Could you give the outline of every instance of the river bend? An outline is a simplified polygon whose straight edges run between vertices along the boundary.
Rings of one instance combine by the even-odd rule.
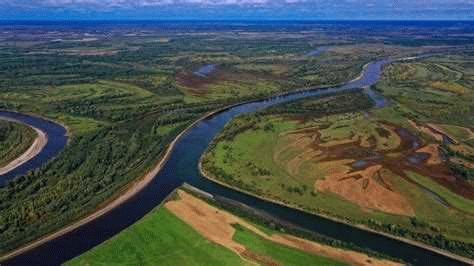
[[[198,169],[199,159],[215,136],[222,130],[226,123],[238,115],[257,111],[271,106],[304,98],[336,92],[347,91],[375,84],[380,77],[383,66],[390,61],[381,60],[370,63],[366,66],[360,78],[349,82],[344,85],[332,88],[307,90],[238,105],[213,115],[197,123],[182,135],[176,143],[168,159],[154,179],[146,187],[124,203],[96,219],[78,228],[8,260],[4,264],[21,265],[56,265],[75,257],[117,234],[122,230],[136,222],[164,200],[171,192],[186,182],[215,196],[222,196],[242,203],[270,214],[279,219],[284,220],[319,234],[351,243],[361,247],[390,255],[416,265],[457,265],[462,264],[455,260],[425,249],[408,244],[382,235],[360,229],[321,217],[259,199],[222,186],[202,177]]]

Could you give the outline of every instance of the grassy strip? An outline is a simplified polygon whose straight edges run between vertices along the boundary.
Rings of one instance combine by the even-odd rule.
[[[392,179],[401,191],[405,191],[416,208],[416,217],[397,216],[379,212],[365,212],[353,204],[341,200],[329,194],[312,192],[307,189],[314,184],[313,180],[307,178],[318,174],[313,169],[294,178],[288,178],[288,173],[281,173],[273,161],[271,156],[256,156],[256,154],[272,154],[274,145],[279,141],[278,137],[282,127],[287,127],[288,120],[267,119],[272,116],[246,115],[233,120],[212,143],[202,161],[203,168],[214,178],[231,186],[242,189],[252,194],[267,198],[271,198],[289,205],[299,207],[309,212],[322,214],[341,219],[352,224],[362,224],[372,229],[409,239],[411,239],[467,257],[472,257],[470,233],[470,217],[461,212],[446,211],[442,206],[433,205],[432,199],[428,197],[421,191],[417,191],[414,186],[396,178]],[[289,116],[298,122],[300,118],[311,119],[322,114],[316,111],[319,107],[322,111],[338,109],[344,111],[344,103],[351,103],[347,101],[341,101],[337,103],[326,102],[325,98],[315,98],[271,108],[273,112],[264,111],[271,114],[298,114]],[[397,105],[373,112],[377,119],[381,117],[390,121],[406,121],[401,110],[397,110]],[[354,130],[354,127],[345,126],[342,120],[338,118],[335,122],[328,118],[326,122],[331,122],[335,125],[327,128],[322,125],[322,133],[328,132],[331,137]],[[280,176],[285,180],[279,183],[273,182],[276,176]],[[353,96],[353,103],[362,102],[362,98],[356,101],[357,97]],[[277,191],[282,191],[280,195],[275,196],[270,193]],[[333,101],[344,95],[330,96]],[[327,105],[334,104],[329,108],[320,108],[322,104]],[[361,123],[361,130],[367,130],[367,126]],[[354,118],[346,114],[350,120]]]
[[[429,178],[415,173],[409,173],[410,178],[422,186],[427,188],[435,193],[439,195],[451,205],[460,210],[470,213],[474,213],[474,201],[464,198],[452,192],[448,189],[444,187],[439,185],[433,181]]]
[[[163,265],[239,265],[244,264],[240,257],[233,252],[221,246],[208,241],[193,229],[165,208],[160,207],[155,209],[141,220],[108,241],[80,256],[66,263],[66,265],[153,265],[158,264]]]
[[[185,187],[181,188],[182,189],[196,197],[197,197],[205,201],[209,204],[217,208],[224,210],[249,222],[255,225],[265,233],[271,235],[277,233],[285,233],[322,244],[338,248],[360,252],[376,258],[392,260],[393,261],[400,261],[399,259],[393,258],[387,255],[370,250],[358,247],[353,244],[334,239],[312,232],[308,231],[289,223],[277,219],[267,214],[263,213],[234,201],[220,197],[216,197],[211,199]]]
[[[154,265],[158,262],[162,265],[175,265],[179,263],[187,265],[248,265],[247,261],[228,249],[207,240],[192,228],[161,205],[139,221],[116,236],[97,247],[66,263],[66,265]],[[345,264],[331,259],[311,254],[267,240],[261,237],[237,224],[235,225],[236,231],[233,239],[246,247],[248,252],[243,255],[255,260],[263,259],[276,262],[280,265],[302,265],[306,263],[313,265],[345,265]],[[173,193],[167,200],[176,200],[177,194]],[[274,232],[271,229],[264,227],[266,232]],[[196,195],[200,195],[193,191],[185,190]]]
[[[284,265],[346,265],[346,264],[327,258],[317,256],[303,252],[302,251],[269,241],[253,233],[244,227],[238,224],[233,227],[237,230],[233,238],[233,239],[242,244],[251,252],[268,257]]]

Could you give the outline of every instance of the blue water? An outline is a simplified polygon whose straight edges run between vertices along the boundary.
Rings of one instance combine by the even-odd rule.
[[[369,162],[366,160],[359,160],[357,161],[353,163],[352,163],[351,167],[356,168],[362,168],[366,166],[366,164],[367,166]]]
[[[198,170],[198,161],[214,137],[222,130],[226,123],[239,114],[254,112],[275,105],[308,97],[349,90],[372,85],[378,80],[382,67],[388,61],[382,60],[369,64],[360,80],[350,82],[343,86],[333,88],[312,90],[292,93],[263,100],[242,104],[228,109],[198,123],[183,135],[177,142],[168,160],[164,165],[162,169],[148,186],[129,200],[108,213],[75,230],[33,249],[6,262],[6,264],[35,265],[57,265],[77,256],[112,237],[141,218],[164,200],[172,191],[186,182],[215,196],[222,196],[242,203],[270,214],[279,219],[290,222],[296,225],[316,233],[399,258],[416,265],[463,265],[458,262],[433,252],[373,233],[362,230],[324,218],[256,198],[216,184],[201,176]]]
[[[46,133],[48,140],[43,150],[31,159],[9,172],[3,175],[0,175],[0,186],[5,185],[10,180],[17,176],[26,174],[29,171],[40,167],[54,157],[66,146],[68,138],[66,134],[67,133],[66,129],[57,123],[34,116],[6,111],[0,111],[0,117],[3,117],[18,121],[37,128]]]
[[[386,98],[384,97],[380,94],[369,87],[365,87],[367,88],[364,88],[364,93],[365,93],[374,101],[376,109],[377,108],[382,108],[386,106],[387,102]]]
[[[216,64],[207,64],[202,66],[197,70],[193,73],[196,75],[202,77],[207,77],[213,72],[214,72],[217,66]]]

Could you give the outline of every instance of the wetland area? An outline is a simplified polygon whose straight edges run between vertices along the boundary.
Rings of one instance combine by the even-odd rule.
[[[5,265],[75,263],[80,265],[110,261],[114,247],[126,250],[136,241],[129,232],[145,232],[150,225],[161,226],[154,216],[167,220],[161,225],[177,238],[180,230],[194,234],[190,241],[210,243],[206,251],[189,250],[190,257],[171,256],[170,263],[213,260],[228,253],[230,265],[252,262],[259,264],[299,264],[297,258],[325,264],[372,264],[403,263],[446,265],[473,263],[474,193],[472,162],[474,140],[472,110],[474,66],[469,62],[474,56],[466,37],[459,37],[459,46],[451,45],[448,39],[433,44],[426,42],[404,43],[404,37],[427,33],[413,24],[410,32],[398,32],[392,27],[379,26],[366,40],[358,32],[346,33],[344,41],[331,37],[343,32],[343,28],[304,23],[283,25],[277,29],[263,24],[198,27],[185,26],[188,35],[179,33],[184,25],[172,25],[150,24],[137,35],[134,27],[107,28],[85,25],[53,31],[58,25],[47,25],[34,32],[22,26],[8,27],[1,47],[4,73],[0,82],[6,89],[0,92],[2,116],[21,122],[22,127],[2,126],[6,147],[18,139],[29,138],[12,158],[30,148],[37,133],[43,132],[45,141],[27,161],[1,176],[0,201],[0,247]],[[170,244],[156,234],[151,242],[144,244],[151,264],[154,259],[167,260],[149,255]],[[431,33],[448,32],[453,29],[433,27]],[[49,65],[65,63],[69,67],[52,69]],[[202,193],[182,189],[183,182]],[[16,64],[11,58],[24,57],[25,63]],[[184,212],[197,208],[197,203],[204,213]],[[359,25],[358,31],[367,32],[369,25]],[[116,33],[112,39],[102,38],[110,31]],[[217,231],[205,231],[213,223]]]

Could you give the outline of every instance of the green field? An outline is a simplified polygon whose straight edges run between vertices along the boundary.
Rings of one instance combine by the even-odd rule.
[[[419,145],[428,144],[441,145],[411,126],[410,119],[427,123],[444,123],[432,116],[425,120],[413,116],[425,102],[409,106],[392,96],[392,104],[382,109],[369,110],[370,106],[365,103],[366,99],[362,94],[355,93],[303,100],[273,108],[253,115],[243,115],[229,123],[213,143],[203,158],[204,170],[213,178],[232,186],[262,197],[271,199],[312,212],[324,214],[357,224],[364,224],[375,229],[418,240],[467,256],[474,256],[469,250],[473,245],[474,221],[471,211],[474,199],[464,197],[423,175],[438,174],[454,175],[447,164],[407,166],[410,156],[409,143],[418,138]],[[427,192],[414,184],[418,184],[445,200],[451,207],[446,207]],[[471,189],[469,183],[458,176],[455,184],[464,184],[466,189]],[[456,101],[460,109],[471,104],[464,99]],[[352,166],[357,162],[369,161],[370,165],[360,167]],[[413,139],[399,133],[402,129],[412,135]],[[377,169],[375,175],[368,172],[370,168]],[[468,126],[469,121],[463,121],[462,127]],[[460,145],[471,145],[463,141]],[[414,170],[422,172],[413,175]],[[418,89],[417,94],[425,93]],[[458,139],[463,139],[454,132]]]
[[[263,26],[208,28],[170,27],[152,26],[143,31],[132,26],[109,27],[92,32],[87,28],[28,28],[4,30],[0,44],[0,109],[36,114],[63,124],[68,128],[69,142],[63,152],[42,167],[23,176],[19,176],[0,189],[0,255],[59,229],[89,214],[122,191],[157,164],[168,144],[186,127],[207,113],[231,104],[312,86],[317,87],[338,84],[357,77],[363,65],[373,60],[389,56],[400,57],[450,47],[451,37],[444,39],[441,29],[405,31],[398,28],[390,29],[390,34],[369,32],[363,28],[354,30],[330,26],[319,27],[309,30],[304,27],[278,28]],[[444,90],[445,83],[434,83],[436,95],[425,98],[432,103],[438,100],[438,94],[463,93],[463,98],[469,95],[472,82],[469,78],[470,60],[467,56],[459,68],[456,64],[464,55],[451,58],[435,69],[452,80],[441,80],[450,86]],[[339,106],[330,100],[321,105],[317,101],[304,108],[307,113],[335,114],[340,112]],[[457,115],[433,121],[440,124],[453,124],[468,127],[459,117],[469,117],[468,108],[452,105]],[[358,207],[331,195],[336,205],[356,215],[362,213]],[[367,99],[355,103],[351,97],[341,96],[340,100],[350,103],[344,110],[354,111],[367,106]],[[192,73],[205,64],[217,64],[216,70],[207,77],[198,77]],[[423,66],[417,76],[434,79],[441,75],[431,75],[428,66]],[[308,56],[309,52],[322,46],[329,46],[328,50],[317,56]],[[433,112],[444,113],[448,108],[429,106]],[[387,114],[400,119],[394,106]],[[295,127],[294,123],[284,121],[281,128]],[[301,187],[295,189],[298,181],[291,181],[294,196]],[[411,109],[401,101],[395,108]],[[472,140],[463,140],[463,145],[472,145]],[[422,34],[426,39],[413,39]],[[278,130],[280,122],[272,123]],[[332,201],[320,201],[332,206]],[[383,92],[390,96],[397,92]],[[378,129],[375,123],[371,133]],[[307,189],[313,186],[308,180]]]
[[[241,33],[246,36],[238,39],[230,29],[216,31],[208,29],[197,35],[185,28],[177,30],[166,30],[151,27],[148,34],[128,35],[134,29],[118,27],[112,37],[106,31],[96,34],[103,37],[92,38],[86,42],[71,36],[69,29],[62,29],[53,37],[49,31],[39,29],[40,35],[32,34],[28,40],[15,34],[15,30],[8,34],[11,41],[0,43],[0,109],[34,113],[62,123],[69,129],[70,140],[64,151],[42,168],[16,179],[0,189],[0,254],[57,229],[95,210],[97,206],[114,196],[156,164],[165,148],[178,133],[206,113],[230,104],[263,97],[308,86],[321,86],[340,83],[357,76],[364,64],[379,56],[400,55],[422,51],[423,47],[404,47],[397,45],[369,45],[353,36],[344,41],[330,28],[327,33],[303,33],[298,29],[278,30],[246,29]],[[216,71],[205,78],[194,75],[193,71],[206,64],[217,64]],[[305,56],[308,52],[320,46],[332,44],[336,47],[318,56]],[[86,30],[77,28],[78,34],[86,34]]]
[[[254,265],[266,264],[265,261],[271,261],[280,265],[301,265],[305,264],[318,265],[347,265],[335,260],[308,253],[267,240],[238,224],[233,225],[236,230],[233,236],[234,241],[246,247],[246,253],[238,254],[225,247],[208,240],[185,222],[180,219],[164,206],[155,209],[139,221],[116,236],[97,247],[66,263],[66,265],[154,265],[175,265],[179,264],[190,265]],[[258,227],[268,232],[273,232],[268,228]]]
[[[346,264],[322,257],[320,257],[305,253],[282,245],[274,244],[268,241],[237,224],[235,227],[236,231],[234,238],[238,243],[241,243],[248,248],[251,252],[270,258],[281,265],[301,265],[305,264],[316,265],[346,265]]]
[[[0,120],[0,167],[4,166],[25,152],[32,144],[36,138],[36,134],[34,130],[24,125],[18,123],[7,121]]]
[[[377,84],[376,88],[389,98],[394,100],[397,104],[398,113],[406,118],[414,120],[421,124],[435,125],[440,130],[447,134],[454,143],[443,145],[449,158],[451,169],[469,182],[474,181],[474,143],[472,134],[474,127],[474,66],[470,63],[473,57],[470,53],[463,55],[441,56],[423,60],[419,62],[402,62],[392,64],[386,68],[383,79]]]
[[[68,265],[155,265],[159,262],[160,265],[244,265],[247,264],[236,254],[226,248],[213,243],[204,238],[165,208],[157,208],[141,220],[127,229],[117,236],[98,247],[65,264]]]
[[[465,198],[454,193],[448,189],[438,184],[432,180],[424,176],[418,175],[410,172],[410,176],[412,180],[434,192],[439,195],[451,205],[456,208],[462,211],[467,213],[474,214],[474,201]]]

